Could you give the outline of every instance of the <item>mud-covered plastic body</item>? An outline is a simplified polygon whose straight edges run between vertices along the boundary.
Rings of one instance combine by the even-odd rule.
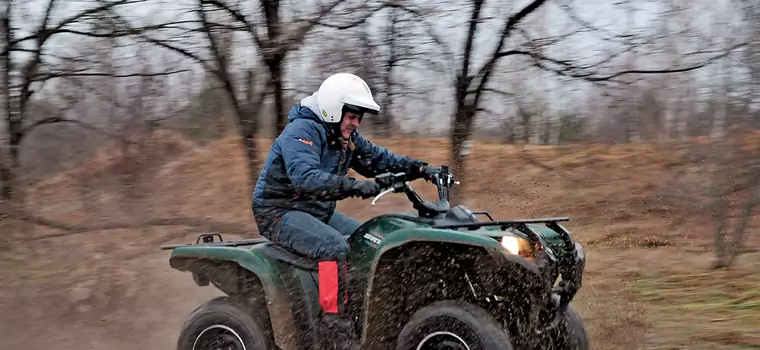
[[[465,300],[487,311],[505,327],[514,349],[542,349],[548,335],[561,324],[569,304],[580,287],[585,261],[583,249],[560,223],[568,218],[553,218],[495,221],[485,212],[473,212],[462,206],[448,208],[446,180],[450,188],[452,179],[438,179],[439,202],[423,202],[403,179],[403,174],[378,175],[378,182],[398,193],[406,193],[418,213],[382,214],[366,222],[347,239],[351,249],[348,256],[349,310],[364,348],[393,348],[403,326],[416,311],[440,300]],[[228,295],[249,300],[253,308],[266,313],[274,343],[282,349],[321,350],[321,345],[329,341],[329,335],[318,334],[319,313],[317,263],[262,238],[237,241],[223,241],[220,236],[203,235],[196,244],[163,246],[171,251],[170,266],[181,271],[190,271],[199,286],[212,284]],[[480,215],[486,216],[488,220],[477,220]]]

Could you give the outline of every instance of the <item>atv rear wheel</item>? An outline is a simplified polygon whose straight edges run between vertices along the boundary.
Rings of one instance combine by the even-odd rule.
[[[414,313],[397,338],[397,350],[511,350],[512,346],[507,332],[493,316],[478,306],[470,303],[459,301],[441,301],[432,304]]]
[[[191,313],[181,329],[177,345],[177,350],[266,350],[274,348],[267,346],[271,343],[266,331],[267,327],[254,317],[254,311],[243,302],[230,297],[220,297],[204,303]]]

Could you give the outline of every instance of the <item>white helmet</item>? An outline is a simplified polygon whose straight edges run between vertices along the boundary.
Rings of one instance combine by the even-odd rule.
[[[337,73],[324,80],[319,89],[317,95],[317,101],[320,111],[320,117],[327,123],[337,123],[341,121],[345,106],[359,113],[366,112],[378,114],[380,107],[374,100],[369,87],[364,80],[354,74],[346,73]]]

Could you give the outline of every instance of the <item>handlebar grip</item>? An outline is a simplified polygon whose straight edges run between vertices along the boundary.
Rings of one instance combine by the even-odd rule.
[[[386,188],[395,187],[400,183],[404,183],[406,180],[406,173],[402,172],[396,173],[387,172],[382,174],[375,176],[375,182],[382,186],[380,187]]]
[[[375,177],[375,182],[381,186],[382,187],[389,187],[392,183],[392,178],[391,173],[382,173],[384,174],[380,174]]]

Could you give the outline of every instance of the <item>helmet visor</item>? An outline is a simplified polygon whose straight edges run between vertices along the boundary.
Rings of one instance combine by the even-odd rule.
[[[362,115],[366,113],[376,115],[380,112],[378,111],[373,109],[357,106],[352,104],[344,103],[343,112],[349,112],[358,114]]]

